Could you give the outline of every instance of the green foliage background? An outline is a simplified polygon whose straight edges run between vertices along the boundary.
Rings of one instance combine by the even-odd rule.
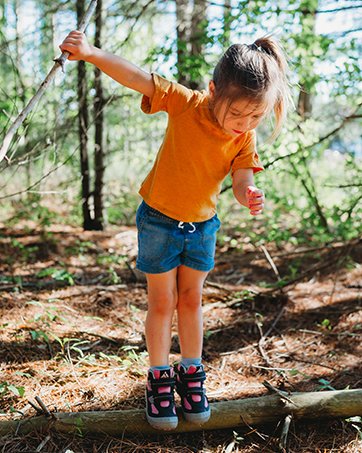
[[[361,33],[359,29],[361,2],[351,0],[343,2],[310,0],[278,1],[255,0],[251,1],[231,1],[231,8],[222,8],[223,2],[208,2],[208,19],[202,39],[205,49],[204,54],[185,59],[181,70],[191,74],[191,80],[201,80],[205,89],[212,75],[212,69],[229,42],[253,42],[257,37],[273,32],[282,42],[290,59],[294,101],[297,105],[301,88],[311,95],[312,113],[303,119],[293,110],[282,133],[274,144],[266,142],[272,125],[266,124],[259,129],[259,152],[267,170],[257,176],[257,184],[266,192],[267,204],[264,215],[259,219],[254,219],[234,201],[230,189],[220,195],[219,211],[224,224],[240,229],[255,242],[326,242],[337,238],[347,239],[358,235],[361,217],[361,162],[362,152],[360,136],[361,74],[358,62],[361,52]],[[10,151],[11,164],[0,163],[0,216],[5,224],[14,225],[23,219],[29,219],[46,228],[56,221],[81,225],[80,177],[77,126],[76,63],[70,62],[38,106],[26,121]],[[57,46],[75,26],[75,1],[54,3],[45,0],[22,3],[14,0],[0,0],[0,130],[3,137],[8,125],[34,93],[52,65],[52,60],[58,53]],[[106,168],[105,207],[109,224],[133,224],[136,209],[139,202],[138,187],[151,167],[162,139],[167,117],[162,114],[144,117],[139,107],[141,96],[126,89],[105,76],[103,80],[108,101],[105,110]],[[105,1],[103,48],[123,56],[146,69],[174,79],[177,75],[176,58],[175,1],[128,1]],[[90,103],[94,96],[92,67],[87,64]],[[318,29],[326,14],[331,20],[331,28]],[[87,32],[91,42],[95,27],[91,25]],[[89,131],[90,147],[92,151],[93,129],[92,125]],[[333,30],[333,24],[343,24],[342,31]],[[225,188],[231,183],[227,178]]]

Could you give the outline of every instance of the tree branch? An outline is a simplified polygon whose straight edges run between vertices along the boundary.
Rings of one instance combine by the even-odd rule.
[[[314,11],[318,14],[325,13],[332,13],[337,12],[354,9],[362,8],[362,5],[350,5],[352,6],[347,6],[339,8],[332,9],[326,10],[320,10]]]
[[[69,52],[63,52],[59,58],[55,59],[55,63],[36,93],[16,119],[5,135],[4,140],[0,148],[0,163],[6,156],[6,154],[13,138],[18,129],[23,123],[27,116],[34,108],[40,100],[48,87],[55,77],[60,68],[63,68],[70,54]],[[83,32],[86,28],[96,7],[97,0],[92,0],[78,28]]]

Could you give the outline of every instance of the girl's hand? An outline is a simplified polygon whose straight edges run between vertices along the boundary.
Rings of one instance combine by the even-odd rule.
[[[246,195],[248,206],[251,215],[257,215],[261,213],[264,207],[264,202],[265,200],[263,191],[259,189],[254,186],[248,186],[247,188]]]
[[[59,47],[62,52],[67,51],[70,53],[69,60],[87,60],[92,54],[92,46],[90,46],[86,37],[85,34],[77,30],[70,32],[63,42]]]

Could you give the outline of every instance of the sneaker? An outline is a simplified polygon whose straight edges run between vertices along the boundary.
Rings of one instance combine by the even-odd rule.
[[[174,398],[175,375],[173,368],[166,370],[149,370],[146,388],[146,417],[150,425],[156,429],[171,430],[177,427],[178,421],[176,413]]]
[[[177,364],[174,366],[176,377],[176,391],[180,396],[183,413],[186,420],[193,423],[202,424],[208,421],[210,417],[210,409],[205,389],[203,387],[203,383],[206,379],[206,375],[204,371],[203,365],[191,365],[186,368],[181,364]]]

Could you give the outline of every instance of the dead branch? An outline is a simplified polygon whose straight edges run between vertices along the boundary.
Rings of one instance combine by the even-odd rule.
[[[69,52],[63,52],[59,58],[54,59],[55,63],[36,93],[18,116],[5,135],[3,142],[0,148],[0,163],[6,156],[6,154],[13,138],[16,132],[23,123],[29,113],[33,110],[44,94],[50,84],[54,79],[56,74],[60,68],[63,68],[70,54]],[[92,0],[86,12],[79,25],[79,31],[84,32],[89,22],[97,4],[97,0]]]
[[[268,423],[276,423],[290,415],[295,419],[314,419],[359,416],[362,412],[362,388],[352,390],[344,390],[298,393],[291,393],[288,397],[292,402],[282,400],[279,394],[269,395],[260,397],[211,403],[211,418],[207,423],[201,426],[186,422],[180,416],[178,428],[171,431],[175,433],[232,428],[253,425],[262,425]],[[122,436],[127,433],[159,434],[163,432],[154,430],[146,421],[143,408],[123,411],[98,411],[67,413],[52,413],[52,417],[41,416],[20,420],[0,421],[0,436],[8,435],[16,432],[21,435],[36,431],[50,430],[55,432],[84,434],[89,433],[107,434],[114,436]]]

